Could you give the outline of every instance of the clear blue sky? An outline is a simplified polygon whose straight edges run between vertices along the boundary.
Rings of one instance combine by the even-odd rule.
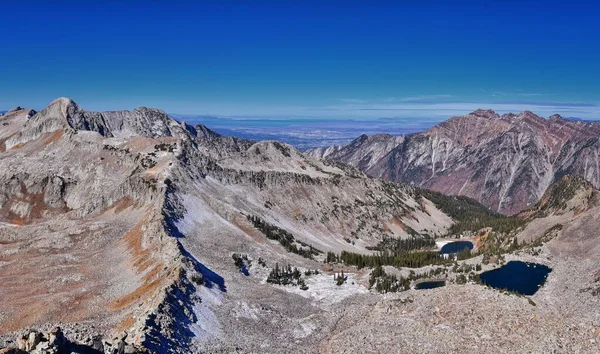
[[[484,107],[515,111],[530,108],[543,114],[556,111],[562,114],[600,119],[600,33],[599,8],[591,1],[554,3],[550,1],[378,1],[362,2],[352,1],[307,1],[299,2],[205,1],[193,2],[171,1],[125,2],[109,1],[3,1],[0,28],[0,109],[19,104],[40,109],[55,97],[69,96],[85,108],[99,110],[132,108],[142,105],[161,108],[172,113],[235,116],[276,116],[394,117],[405,115],[449,114]]]

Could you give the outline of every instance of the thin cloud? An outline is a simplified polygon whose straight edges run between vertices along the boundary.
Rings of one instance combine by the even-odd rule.
[[[507,101],[495,102],[499,104],[510,105],[528,105],[533,106],[554,107],[558,108],[563,107],[599,107],[596,103],[574,102],[556,102],[534,101],[521,101],[517,100],[515,101]]]
[[[548,94],[540,93],[529,93],[525,92],[524,93],[522,89],[516,89],[515,92],[495,91],[493,91],[489,94],[493,97],[504,96],[520,96],[525,97],[544,96],[548,96]],[[480,91],[486,92],[488,92],[487,91],[483,89]]]
[[[366,101],[361,99],[351,98],[342,98],[341,101],[345,103],[352,103],[357,104],[366,103]]]
[[[311,108],[314,115],[321,111],[325,116],[326,112],[337,115],[368,117],[374,118],[391,117],[411,117],[417,119],[439,117],[446,119],[452,116],[466,114],[479,108],[492,109],[501,114],[510,112],[517,113],[527,110],[532,111],[538,115],[547,117],[556,113],[561,113],[561,115],[574,116],[586,119],[600,119],[600,105],[596,103],[582,102],[556,102],[513,100],[507,100],[492,102],[473,102],[441,100],[433,101],[386,103],[382,102],[378,103],[327,106],[321,108],[315,107]]]
[[[425,95],[409,97],[405,97],[400,100],[403,102],[425,102],[429,101],[442,99],[446,98],[450,98],[453,96],[451,95],[444,94],[441,94],[437,95]]]
[[[543,96],[546,94],[538,93],[519,93],[516,95],[521,96],[529,97],[534,96]]]
[[[442,121],[454,116],[464,115],[479,108],[491,109],[501,114],[510,112],[517,113],[528,110],[545,117],[558,113],[567,117],[576,117],[584,119],[600,119],[600,102],[553,102],[541,100],[521,100],[505,98],[497,101],[460,101],[447,99],[447,95],[443,95],[443,99],[417,102],[403,102],[399,100],[392,102],[386,102],[376,99],[358,104],[355,99],[348,103],[342,102],[335,104],[319,106],[259,106],[237,107],[228,106],[226,112],[222,108],[209,113],[216,116],[243,117],[253,116],[265,119],[273,117],[280,119],[287,118],[336,119],[364,119],[371,120],[383,118],[406,119],[421,121]]]

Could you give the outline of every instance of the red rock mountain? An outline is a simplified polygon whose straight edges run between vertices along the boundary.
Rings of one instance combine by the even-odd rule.
[[[363,135],[344,147],[333,149],[308,151],[311,155],[347,163],[355,166],[372,176],[399,182],[405,182],[449,194],[472,197],[493,210],[507,214],[516,213],[536,203],[550,184],[566,174],[578,175],[589,181],[596,187],[600,187],[599,142],[600,122],[571,121],[556,114],[546,119],[526,110],[518,115],[510,113],[502,115],[490,110],[478,110],[464,116],[454,117],[426,131],[404,136],[394,136],[382,134],[371,136]]]

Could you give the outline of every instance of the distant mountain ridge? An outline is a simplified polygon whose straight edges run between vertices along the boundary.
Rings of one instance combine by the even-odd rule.
[[[600,145],[597,140],[600,133],[600,122],[595,122],[565,119],[558,115],[553,115],[546,119],[528,111],[517,114],[509,113],[501,115],[491,110],[480,109],[466,115],[452,118],[423,132],[400,136],[381,134],[370,136],[362,135],[346,146],[326,149],[314,149],[306,152],[310,156],[333,160],[354,165],[369,175],[393,181],[409,183],[448,194],[472,197],[491,209],[506,214],[514,214],[538,202],[552,182],[567,174],[581,176],[592,183],[596,188],[600,187]]]

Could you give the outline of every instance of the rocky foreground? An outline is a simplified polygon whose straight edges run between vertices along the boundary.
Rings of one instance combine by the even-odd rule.
[[[411,187],[370,178],[351,166],[320,161],[278,142],[257,142],[221,136],[200,125],[194,127],[174,120],[160,110],[144,108],[118,112],[88,112],[63,97],[39,112],[16,108],[0,117],[0,310],[0,345],[7,352],[175,353],[262,352],[272,353],[405,352],[600,352],[600,275],[600,243],[597,234],[599,209],[594,190],[575,188],[566,201],[531,212],[516,238],[523,243],[543,239],[534,251],[520,248],[505,258],[539,262],[554,268],[545,287],[529,298],[511,295],[470,282],[463,285],[452,265],[445,266],[449,284],[442,288],[381,294],[369,288],[370,270],[326,261],[327,252],[369,254],[383,239],[406,239],[444,236],[457,221],[443,208]],[[289,267],[299,272],[284,283],[273,282],[273,270]],[[384,266],[386,272],[405,276],[410,270]],[[458,262],[470,265],[481,264],[481,256]],[[436,268],[429,266],[412,270],[418,275]],[[493,262],[484,265],[482,271],[498,266]]]

